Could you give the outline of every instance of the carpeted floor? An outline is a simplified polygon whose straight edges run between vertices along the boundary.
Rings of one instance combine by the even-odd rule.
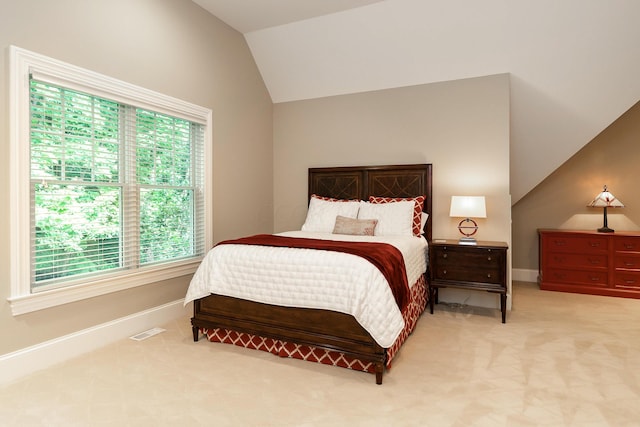
[[[202,341],[194,344],[188,317],[162,326],[167,331],[140,342],[127,339],[28,377],[0,389],[0,425],[7,426],[471,426],[640,426],[640,300],[623,299],[540,291],[535,283],[515,282],[512,311],[507,314],[507,324],[501,324],[498,310],[439,304],[434,315],[424,314],[379,387],[371,374],[278,357],[266,353]]]

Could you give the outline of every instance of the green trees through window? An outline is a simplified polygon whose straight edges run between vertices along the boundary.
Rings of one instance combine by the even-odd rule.
[[[80,276],[131,268],[197,255],[195,226],[197,211],[194,160],[203,139],[203,126],[186,120],[122,104],[35,80],[30,84],[32,227],[32,288]]]

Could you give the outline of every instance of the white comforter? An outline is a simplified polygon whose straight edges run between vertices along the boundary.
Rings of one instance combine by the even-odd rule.
[[[245,245],[225,244],[213,248],[206,256],[192,279],[185,298],[185,304],[213,293],[282,306],[327,309],[353,315],[382,347],[390,347],[404,327],[403,318],[388,284],[382,273],[373,264],[358,256],[345,253],[319,250]],[[383,242],[393,245],[402,252],[406,267],[408,283],[412,286],[426,270],[427,242],[421,237],[381,236],[355,236],[295,231],[278,234],[284,236],[334,240]]]

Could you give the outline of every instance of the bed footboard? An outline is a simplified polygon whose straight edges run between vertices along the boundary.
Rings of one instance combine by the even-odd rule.
[[[191,321],[194,341],[198,341],[201,328],[207,329],[222,328],[270,338],[281,341],[310,346],[331,351],[336,351],[364,361],[373,363],[375,367],[376,383],[381,385],[387,353],[352,316],[327,310],[285,307],[266,304],[213,294],[207,297],[194,301],[194,315]]]

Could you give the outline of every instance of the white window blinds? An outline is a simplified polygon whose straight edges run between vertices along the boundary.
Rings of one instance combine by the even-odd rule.
[[[149,109],[144,109],[31,78],[30,83],[30,131],[32,224],[31,235],[31,290],[35,291],[68,285],[89,276],[121,273],[160,263],[166,263],[203,255],[205,246],[204,225],[204,198],[202,192],[204,177],[204,125]]]

